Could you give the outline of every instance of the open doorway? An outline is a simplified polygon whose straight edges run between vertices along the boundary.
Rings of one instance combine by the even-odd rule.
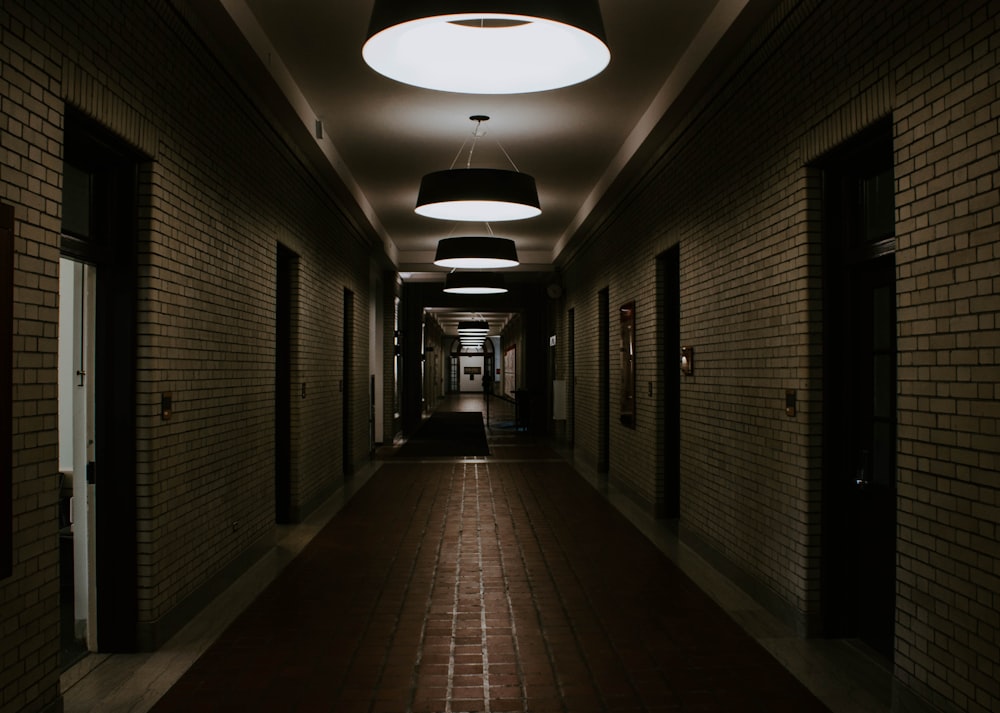
[[[59,402],[59,462],[62,485],[59,512],[62,629],[64,633],[63,666],[67,666],[88,651],[130,651],[136,648],[138,600],[136,539],[136,203],[139,156],[96,124],[70,110],[66,116],[61,243],[58,378]]]
[[[94,539],[96,502],[94,484],[94,471],[96,463],[95,423],[96,367],[96,314],[97,272],[94,266],[80,261],[60,258],[59,301],[58,394],[60,504],[61,628],[62,655],[67,663],[90,650],[97,650],[96,631],[96,584],[93,574],[96,570]]]

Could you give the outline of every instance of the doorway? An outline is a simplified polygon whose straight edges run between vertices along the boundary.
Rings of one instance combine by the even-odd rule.
[[[571,308],[567,314],[568,366],[567,383],[567,430],[566,437],[568,446],[572,447],[575,442],[575,392],[576,378],[575,347],[575,310]]]
[[[13,298],[14,272],[13,268],[14,248],[14,207],[0,202],[0,326],[0,410],[0,432],[13,434],[13,393],[12,380],[13,356]],[[0,581],[13,573],[13,485],[11,468],[0,469]],[[5,438],[0,445],[0,459],[5,463],[12,463],[12,439]]]
[[[662,384],[661,404],[663,428],[661,438],[662,455],[661,461],[662,505],[661,517],[678,518],[680,514],[680,380],[679,358],[681,349],[680,336],[680,279],[679,246],[675,246],[658,256],[657,261],[661,339],[660,345]]]
[[[60,516],[61,650],[64,664],[70,663],[89,651],[96,651],[96,583],[93,574],[96,570],[94,539],[96,503],[94,472],[96,461],[95,404],[97,380],[96,357],[96,313],[97,271],[94,265],[61,257],[59,279],[58,410],[59,442]]]
[[[343,333],[342,337],[343,351],[343,370],[341,383],[342,401],[342,422],[343,426],[342,439],[343,474],[346,479],[353,474],[353,461],[352,414],[351,405],[354,350],[354,293],[350,289],[344,288]]]
[[[276,271],[275,390],[275,521],[280,524],[292,522],[292,425],[291,408],[293,384],[291,371],[293,304],[293,286],[297,255],[279,243],[277,247]]]
[[[609,288],[604,288],[598,292],[598,421],[597,467],[598,473],[605,474],[609,472],[610,465],[610,311]]]
[[[890,122],[884,122],[832,156],[823,166],[824,266],[824,399],[827,411],[824,435],[824,615],[826,631],[833,636],[855,638],[889,661],[893,657],[895,612],[896,504],[896,331],[893,155]]]
[[[85,651],[130,651],[135,649],[138,611],[137,588],[136,465],[136,200],[140,157],[115,137],[73,110],[66,111],[63,177],[58,367],[60,466],[60,578],[65,592],[62,629],[71,640],[62,657],[64,667]]]

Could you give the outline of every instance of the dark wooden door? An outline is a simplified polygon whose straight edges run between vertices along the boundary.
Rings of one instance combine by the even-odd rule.
[[[292,522],[292,504],[291,500],[292,482],[292,468],[291,399],[292,395],[291,366],[292,347],[291,332],[293,315],[292,306],[292,277],[295,255],[282,245],[277,245],[276,289],[275,372],[275,519],[278,524]]]
[[[823,526],[825,627],[828,635],[860,639],[889,660],[893,656],[895,609],[896,557],[896,333],[894,205],[893,159],[890,124],[885,122],[832,156],[824,171],[824,300],[825,326],[824,353],[824,479]]]
[[[845,592],[848,633],[859,637],[885,656],[891,657],[894,619],[896,494],[895,471],[895,316],[894,261],[889,255],[855,267],[849,272],[845,311],[844,338],[850,342],[853,355],[847,357],[841,387],[841,424],[843,448],[839,487],[844,490],[845,568],[850,573],[850,588]]]
[[[343,332],[342,338],[343,350],[343,370],[341,383],[342,401],[342,445],[343,473],[345,477],[350,477],[353,473],[353,465],[354,461],[353,450],[352,385],[354,353],[354,292],[345,288],[344,293]]]
[[[657,258],[660,294],[658,300],[661,327],[662,409],[662,472],[663,500],[660,514],[667,518],[678,518],[680,514],[680,375],[679,360],[681,348],[680,333],[680,276],[679,247],[675,246]]]

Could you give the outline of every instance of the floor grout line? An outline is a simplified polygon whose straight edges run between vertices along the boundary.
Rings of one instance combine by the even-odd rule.
[[[476,510],[477,524],[476,528],[477,550],[479,568],[479,595],[483,680],[484,703],[485,713],[491,713],[490,679],[486,607],[483,554],[482,547],[482,509],[480,494],[479,465],[474,466],[475,476]]]
[[[494,536],[504,593],[504,599],[510,624],[512,644],[523,713],[528,713],[528,693],[520,647],[517,623],[510,591],[510,581],[505,557],[504,557],[499,523],[499,519],[492,475],[491,471],[487,468],[486,474],[489,485],[491,513],[494,524]]]
[[[456,652],[456,637],[460,615],[460,591],[462,567],[461,566],[465,519],[465,509],[466,473],[463,467],[461,482],[461,493],[459,511],[459,526],[455,552],[455,578],[452,611],[451,637],[445,703],[445,713],[452,713],[452,703],[454,692],[455,658]]]

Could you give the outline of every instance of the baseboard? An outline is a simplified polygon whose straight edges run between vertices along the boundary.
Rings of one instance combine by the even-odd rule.
[[[248,569],[275,546],[275,533],[273,529],[237,557],[219,572],[159,619],[152,622],[140,622],[137,626],[137,650],[144,652],[154,651],[158,649]]]
[[[57,700],[42,709],[41,708],[42,713],[64,713],[64,705],[62,695],[60,694]]]
[[[609,476],[609,487],[614,489],[628,500],[645,515],[654,519],[662,519],[662,506],[658,507],[656,503],[650,501],[642,496],[627,483]]]
[[[713,567],[752,598],[773,616],[790,628],[800,637],[804,638],[810,634],[810,623],[806,615],[788,603],[771,589],[714,547],[711,543],[689,528],[681,520],[678,530],[678,537],[681,542],[689,547],[704,559]]]
[[[942,702],[942,708],[929,702],[897,678],[893,678],[892,713],[962,713],[961,709],[949,702]]]
[[[322,489],[305,503],[297,507],[292,507],[290,513],[291,523],[301,523],[312,513],[339,491],[343,490],[343,480]]]

